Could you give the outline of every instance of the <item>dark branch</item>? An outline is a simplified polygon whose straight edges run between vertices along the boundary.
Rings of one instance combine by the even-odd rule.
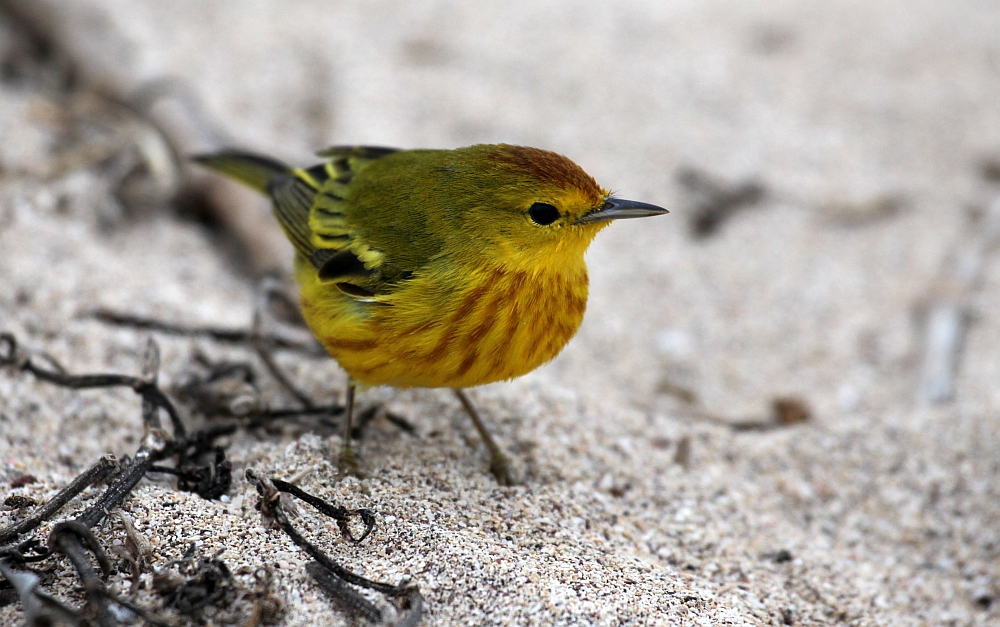
[[[87,313],[88,316],[105,323],[115,325],[147,330],[175,336],[192,337],[206,337],[222,343],[237,344],[251,344],[255,336],[254,332],[240,329],[230,329],[215,327],[195,327],[173,324],[153,319],[102,309]],[[318,356],[326,355],[320,346],[314,342],[307,342],[276,335],[262,335],[274,348]]]
[[[0,346],[5,345],[7,348],[6,352],[0,352],[0,366],[13,366],[24,372],[29,372],[39,379],[64,387],[75,389],[83,389],[109,387],[129,387],[142,397],[143,401],[166,411],[171,420],[176,436],[181,437],[185,434],[185,428],[177,411],[173,404],[157,386],[155,380],[118,374],[71,375],[62,370],[49,370],[36,365],[32,361],[31,356],[19,349],[15,337],[7,332],[0,335]]]
[[[41,506],[29,517],[0,530],[0,545],[30,531],[59,511],[63,506],[89,486],[106,478],[113,473],[119,471],[119,464],[114,455],[105,455],[93,466],[75,479],[52,498]]]
[[[119,464],[113,456],[105,456],[27,519],[0,530],[0,543],[11,541],[38,527],[88,486],[101,479],[113,477],[102,495],[74,519],[54,525],[46,548],[33,539],[0,547],[0,571],[17,591],[30,622],[33,616],[44,622],[49,617],[110,627],[122,620],[121,612],[129,612],[153,625],[172,625],[168,619],[114,595],[101,578],[110,574],[111,564],[91,530],[125,501],[142,478],[151,472],[176,475],[179,489],[194,491],[205,498],[217,498],[229,490],[232,466],[214,440],[237,430],[237,423],[215,426],[188,435],[174,404],[158,386],[159,352],[155,342],[149,340],[140,377],[117,374],[70,375],[55,359],[43,353],[30,354],[19,347],[13,334],[0,334],[0,366],[11,367],[53,384],[74,389],[129,387],[141,396],[145,435],[135,457]],[[283,481],[272,481],[249,470],[246,475],[261,495],[260,512],[274,520],[285,533],[315,561],[306,567],[318,584],[348,611],[374,621],[381,621],[382,611],[351,586],[373,590],[392,599],[402,616],[399,626],[412,627],[420,620],[424,602],[417,587],[403,583],[396,585],[371,580],[344,569],[292,527],[278,494],[283,491],[305,501],[322,513],[335,519],[344,537],[356,543],[366,539],[375,527],[375,516],[367,509],[350,510],[327,502]],[[44,560],[55,551],[66,556],[76,571],[87,599],[82,611],[65,608],[37,589],[37,579],[11,570],[8,565]],[[207,592],[196,600],[175,604],[176,610],[193,614],[208,605],[231,599],[234,585],[225,564],[215,558],[201,561],[204,582],[187,581]],[[315,406],[305,395],[296,394],[304,408],[274,409],[258,408],[240,416],[250,428],[278,419],[306,415],[336,415],[344,411],[343,405]],[[279,382],[295,393],[271,359],[266,343],[260,334],[240,337],[256,349]],[[251,623],[280,610],[280,602],[268,599],[269,586],[264,586],[252,614]],[[159,411],[166,411],[173,424],[173,436],[160,428]],[[356,516],[365,527],[356,537],[348,523]],[[214,460],[207,464],[196,461],[214,450]],[[169,458],[177,458],[173,466],[156,464]]]
[[[373,531],[375,524],[374,516],[370,510],[365,509],[349,510],[341,506],[333,505],[304,491],[293,484],[275,478],[272,483],[278,491],[288,493],[306,502],[322,513],[336,520],[343,536],[356,543],[363,541]],[[355,538],[351,532],[348,525],[350,517],[355,515],[359,516],[365,525],[365,530],[360,537]]]
[[[407,606],[408,614],[402,623],[411,625],[418,621],[422,611],[422,597],[415,586],[401,584],[395,585],[368,579],[349,571],[336,563],[322,551],[303,537],[289,521],[281,503],[279,491],[287,491],[297,496],[305,493],[297,488],[293,491],[278,488],[276,483],[248,468],[245,476],[256,488],[261,497],[259,507],[262,515],[272,518],[294,543],[307,553],[315,561],[309,571],[325,591],[352,612],[362,614],[368,619],[376,622],[381,620],[381,611],[366,599],[345,584],[351,584],[379,592],[391,598],[402,600]],[[323,511],[316,503],[322,503],[323,508],[330,508],[340,513],[339,509],[309,495],[307,502]],[[295,487],[281,481],[282,488]],[[363,519],[372,515],[368,512]],[[369,529],[362,537],[369,535]]]
[[[0,559],[0,573],[13,587],[17,593],[25,614],[25,624],[31,627],[39,627],[64,623],[77,624],[81,623],[81,617],[77,611],[64,605],[56,599],[38,589],[39,577],[35,573],[28,571],[14,571]]]

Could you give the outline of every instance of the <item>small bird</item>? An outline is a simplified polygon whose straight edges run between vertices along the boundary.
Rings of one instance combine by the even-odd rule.
[[[277,221],[295,248],[295,278],[299,286],[302,314],[315,336],[349,375],[346,420],[340,462],[341,469],[358,471],[350,436],[356,385],[402,387],[453,388],[491,454],[490,469],[501,485],[513,483],[512,468],[462,389],[521,376],[554,358],[574,335],[583,320],[588,294],[588,275],[583,255],[596,234],[613,220],[666,214],[666,208],[614,197],[574,162],[557,153],[535,148],[500,144],[471,146],[452,150],[401,150],[377,147],[334,147],[318,153],[326,162],[306,169],[293,168],[270,158],[232,150],[194,157],[196,161],[270,196]]]

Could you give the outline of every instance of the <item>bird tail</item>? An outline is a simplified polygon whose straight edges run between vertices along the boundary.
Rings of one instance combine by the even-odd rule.
[[[237,150],[226,150],[215,153],[193,156],[192,160],[251,187],[264,194],[269,194],[269,185],[274,178],[292,175],[293,171],[290,167],[279,161],[250,153]]]
[[[312,231],[309,223],[310,211],[316,192],[316,184],[306,171],[293,169],[274,159],[236,150],[226,150],[217,153],[195,156],[193,160],[269,196],[273,200],[272,208],[277,221],[297,251],[315,264],[319,262],[315,259],[316,247],[311,243]]]

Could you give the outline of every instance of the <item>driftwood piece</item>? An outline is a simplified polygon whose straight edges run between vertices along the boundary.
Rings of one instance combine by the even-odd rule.
[[[100,5],[87,2],[66,3],[59,0],[0,0],[0,11],[64,63],[71,87],[82,93],[88,93],[120,108],[130,109],[139,132],[133,133],[133,142],[144,156],[154,155],[149,164],[149,170],[162,171],[166,166],[159,157],[166,152],[172,153],[170,170],[183,176],[178,185],[172,185],[168,191],[190,197],[193,189],[211,220],[234,239],[246,261],[245,269],[255,277],[276,272],[287,273],[292,250],[271,216],[270,203],[260,195],[218,176],[209,176],[187,166],[187,155],[232,146],[239,141],[229,138],[218,123],[207,115],[197,92],[183,80],[158,73],[166,70],[134,63],[123,63],[122,54],[134,44]],[[160,136],[170,150],[150,150],[160,145],[150,134]]]
[[[951,401],[955,393],[955,380],[962,349],[969,324],[971,303],[981,284],[989,254],[1000,242],[1000,198],[996,198],[957,244],[924,310],[923,323],[923,354],[917,392],[918,401],[937,404]]]

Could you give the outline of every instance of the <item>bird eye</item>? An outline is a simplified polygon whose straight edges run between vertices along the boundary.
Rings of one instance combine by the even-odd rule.
[[[549,204],[543,203],[535,203],[528,209],[528,214],[532,221],[539,225],[549,225],[559,219],[560,215],[559,210],[555,207]]]

